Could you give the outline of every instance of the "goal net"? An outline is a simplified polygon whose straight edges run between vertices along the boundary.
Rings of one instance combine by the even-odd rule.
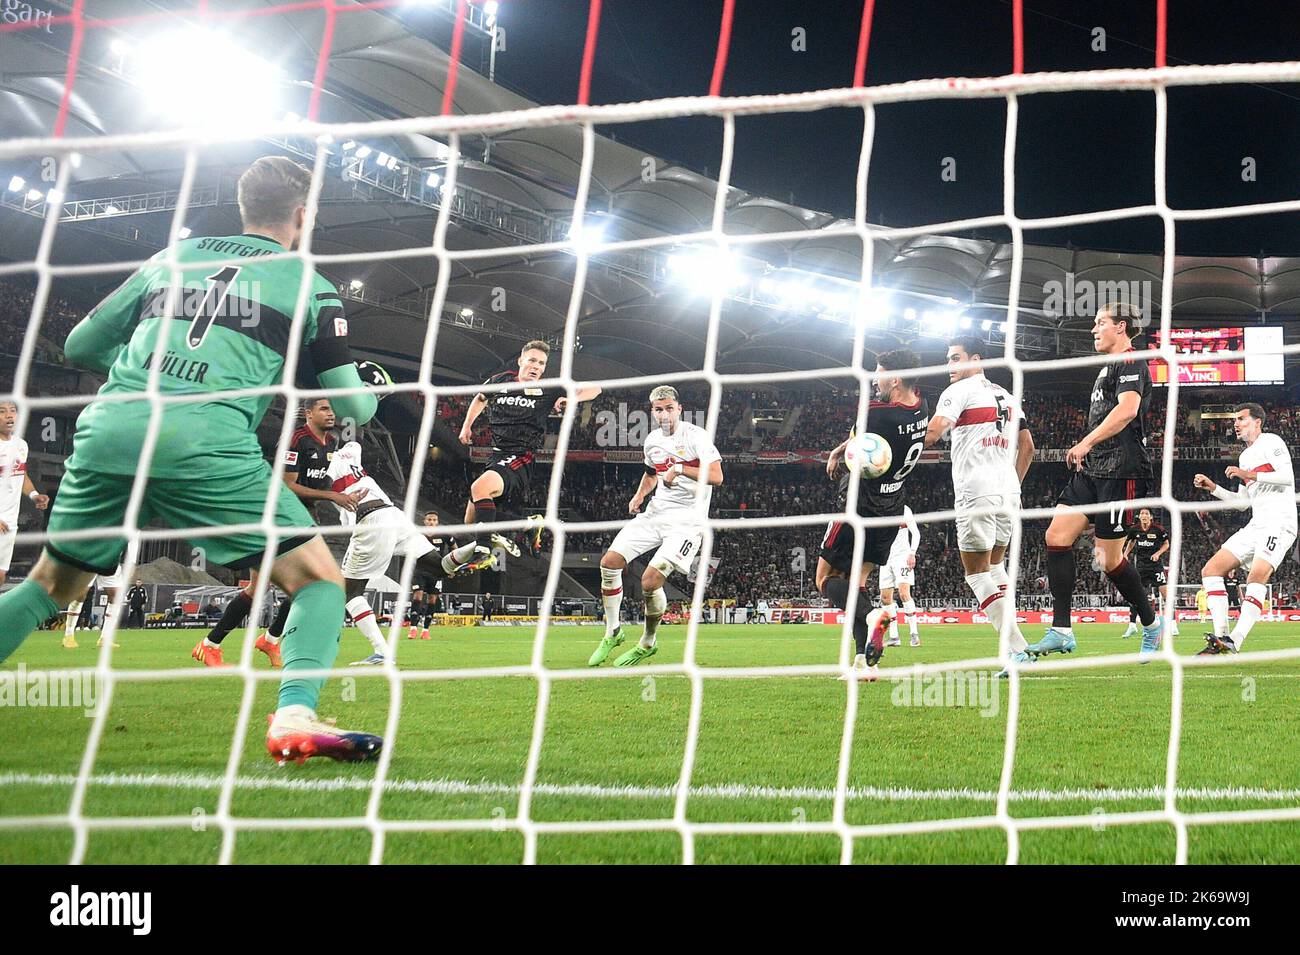
[[[1150,68],[1054,73],[1024,73],[1021,3],[1012,4],[1015,67],[1012,74],[866,84],[867,51],[888,37],[872,37],[873,2],[864,5],[852,86],[783,95],[722,96],[734,2],[726,0],[710,89],[696,96],[591,106],[592,60],[600,34],[601,2],[592,0],[577,95],[569,105],[478,112],[455,98],[466,29],[491,29],[486,5],[450,0],[437,4],[453,14],[442,111],[434,115],[321,123],[350,19],[385,3],[292,3],[294,16],[310,18],[318,59],[314,75],[296,78],[311,89],[304,115],[259,117],[252,127],[175,123],[177,112],[151,122],[152,128],[110,136],[84,134],[69,124],[89,58],[109,55],[108,29],[142,34],[179,19],[172,13],[98,19],[81,0],[50,20],[0,25],[0,43],[49,27],[66,31],[66,78],[48,136],[0,139],[0,171],[45,161],[56,172],[52,182],[32,183],[15,172],[4,207],[38,209],[41,227],[28,259],[0,263],[0,279],[35,279],[33,296],[10,395],[20,409],[17,433],[56,410],[75,413],[93,400],[92,394],[53,394],[33,383],[58,281],[85,276],[125,276],[145,258],[70,265],[56,253],[68,224],[77,220],[114,222],[126,210],[74,197],[77,169],[123,153],[172,149],[181,158],[180,188],[140,200],[140,212],[168,209],[159,249],[190,234],[193,210],[221,202],[199,186],[199,170],[234,143],[274,143],[313,169],[307,226],[300,248],[290,253],[309,266],[338,275],[340,267],[432,262],[437,279],[416,307],[425,318],[421,343],[406,356],[419,372],[378,389],[388,395],[418,398],[420,418],[403,496],[393,495],[409,518],[420,523],[421,478],[430,466],[440,407],[461,407],[483,389],[479,383],[453,384],[435,359],[439,343],[460,320],[448,292],[459,277],[497,262],[558,255],[572,256],[571,288],[551,306],[564,315],[550,363],[554,381],[568,391],[545,490],[545,584],[526,662],[501,663],[487,652],[456,668],[412,665],[403,625],[416,570],[414,560],[402,559],[391,623],[386,628],[391,657],[385,665],[296,674],[385,689],[381,720],[359,728],[382,735],[386,745],[374,767],[354,766],[336,776],[253,773],[268,694],[281,672],[259,666],[253,644],[259,628],[236,631],[241,638],[233,667],[214,669],[125,665],[109,627],[91,670],[101,691],[65,806],[0,819],[7,836],[30,831],[71,832],[70,862],[82,862],[98,833],[192,829],[195,815],[174,801],[169,812],[107,814],[95,802],[101,787],[168,785],[134,776],[129,764],[104,764],[118,701],[138,700],[137,688],[222,687],[238,709],[219,721],[224,765],[211,767],[202,785],[216,789],[215,808],[206,823],[220,833],[218,861],[236,862],[241,839],[255,834],[350,830],[366,837],[365,856],[384,862],[394,842],[417,834],[518,833],[525,863],[539,861],[539,840],[580,836],[595,841],[629,833],[659,833],[679,842],[674,856],[696,862],[701,840],[734,836],[833,840],[841,862],[858,860],[876,839],[989,830],[999,837],[998,856],[1013,864],[1021,858],[1021,835],[1035,831],[1164,825],[1173,830],[1173,859],[1188,862],[1189,829],[1300,820],[1300,803],[1221,810],[1188,806],[1179,782],[1188,675],[1300,659],[1300,647],[1248,651],[1236,656],[1192,656],[1166,638],[1156,663],[1169,685],[1158,711],[1163,740],[1162,780],[1104,800],[1093,811],[1026,813],[1044,807],[1016,787],[1017,753],[1044,724],[1022,725],[1022,697],[1029,679],[1088,675],[1121,680],[1138,671],[1134,651],[1040,659],[1032,668],[1012,665],[1002,694],[994,786],[918,795],[905,787],[874,787],[859,781],[876,733],[889,733],[878,710],[864,723],[863,706],[870,696],[897,692],[899,679],[948,681],[1006,666],[1006,632],[985,653],[903,666],[898,655],[886,656],[875,685],[851,679],[852,637],[845,613],[837,661],[718,664],[701,651],[710,574],[699,572],[684,588],[690,609],[684,626],[659,640],[681,642],[680,660],[591,669],[553,649],[566,636],[555,624],[567,543],[577,535],[602,535],[606,543],[625,522],[566,520],[562,488],[582,410],[576,394],[586,386],[644,395],[659,384],[695,385],[706,400],[705,428],[718,435],[725,395],[745,388],[798,386],[834,376],[857,387],[856,411],[841,423],[869,432],[868,399],[875,382],[873,322],[878,307],[875,251],[881,241],[1004,227],[1011,237],[1001,354],[983,363],[1009,373],[1018,399],[1028,376],[1101,369],[1120,355],[1028,358],[1016,351],[1027,230],[1155,217],[1164,223],[1159,315],[1149,317],[1163,344],[1153,353],[1169,365],[1157,495],[1131,503],[1169,515],[1170,570],[1181,566],[1193,511],[1218,514],[1231,506],[1179,493],[1174,466],[1180,394],[1178,369],[1188,358],[1170,345],[1176,231],[1179,222],[1300,210],[1300,200],[1195,210],[1175,208],[1166,198],[1168,89],[1208,84],[1300,81],[1300,63],[1169,67],[1164,61],[1165,2],[1158,0],[1158,56]],[[719,368],[720,339],[731,292],[724,281],[712,284],[698,368],[669,375],[583,376],[580,328],[593,269],[617,256],[689,255],[704,270],[720,270],[741,253],[808,238],[805,230],[775,231],[728,228],[730,187],[738,119],[758,114],[849,109],[861,112],[861,134],[853,219],[824,225],[818,240],[854,243],[862,260],[856,282],[845,282],[850,364],[772,373]],[[1027,147],[1018,139],[1018,110],[1025,97],[1077,91],[1146,91],[1155,102],[1154,202],[1131,207],[1029,219],[1016,214],[1016,157]],[[1001,211],[979,218],[890,229],[867,220],[877,107],[923,101],[1001,100],[1006,116]],[[697,798],[764,795],[758,789],[702,784],[696,776],[711,708],[769,680],[816,688],[794,699],[833,694],[837,745],[808,777],[830,781],[786,794],[829,806],[825,817],[807,818],[785,809],[737,818],[714,803],[697,812]],[[693,232],[611,240],[589,226],[599,205],[593,180],[598,130],[679,117],[710,117],[721,123],[721,163],[709,223]],[[478,196],[462,180],[467,142],[528,129],[576,129],[582,143],[572,219],[567,231],[460,249],[447,240],[451,224]],[[597,785],[565,769],[566,734],[583,733],[560,705],[609,681],[631,681],[629,693],[655,693],[655,682],[677,680],[685,689],[672,779]],[[312,233],[339,163],[364,150],[370,165],[356,165],[376,189],[388,188],[383,170],[404,176],[402,200],[420,204],[433,219],[432,236],[377,250],[324,248]],[[423,738],[426,728],[403,718],[404,707],[433,687],[459,698],[482,741],[498,724],[489,705],[471,700],[499,700],[525,721],[517,780],[486,758],[478,780],[448,780]],[[864,529],[897,526],[897,519],[857,516],[860,479],[851,479],[846,509],[796,515],[705,516],[699,567],[715,557],[726,533],[800,529],[809,540],[832,519],[856,528],[855,567],[862,559]],[[136,479],[123,527],[85,531],[83,537],[126,534],[123,581],[131,582],[150,543],[186,539],[186,532],[139,524],[144,471]],[[1038,588],[1038,570],[1021,569],[1022,527],[1028,535],[1052,517],[1050,501],[1015,513],[1007,563],[1012,605]],[[322,388],[296,384],[309,291],[305,282],[293,318],[283,382],[266,391],[289,410]],[[625,798],[632,810],[610,818],[576,811],[567,817],[537,812],[538,801],[562,792],[576,799]],[[435,173],[365,145],[420,135],[444,144]],[[276,4],[229,7],[202,2],[186,19],[197,25],[235,26],[276,12]],[[255,530],[270,540],[319,531],[331,542],[346,542],[349,528],[277,526],[272,498],[258,523],[225,528],[230,532]],[[891,799],[974,801],[978,812],[914,817],[888,811]],[[421,812],[417,802],[393,813],[391,797],[403,792],[467,799],[475,812]],[[159,441],[160,410],[185,399],[162,394],[156,367],[147,393],[153,410],[143,460]],[[251,620],[260,620],[267,599],[273,549],[262,560]],[[259,812],[239,797],[249,791],[266,807],[274,799],[308,799],[290,814]],[[278,431],[274,473],[277,484],[296,421],[285,412]],[[952,508],[916,512],[923,533],[952,524]],[[0,788],[32,786],[40,774],[0,773]],[[925,384],[946,383],[947,365],[937,362],[919,372]],[[43,531],[22,531],[18,546],[45,543]],[[1195,591],[1196,584],[1170,578],[1171,593]],[[474,533],[471,526],[440,526],[446,537]],[[526,530],[522,519],[500,522],[504,530]],[[946,468],[927,471],[927,479],[947,481]],[[458,511],[469,489],[444,504]],[[508,810],[491,808],[491,799],[510,798]],[[327,804],[347,795],[344,815]],[[1278,346],[1278,354],[1300,351],[1300,345]]]

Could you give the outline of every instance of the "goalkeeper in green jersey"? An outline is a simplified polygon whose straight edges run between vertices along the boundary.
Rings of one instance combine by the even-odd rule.
[[[240,570],[259,566],[267,545],[276,548],[271,580],[293,598],[282,651],[284,676],[267,738],[268,751],[280,762],[319,755],[347,761],[374,758],[383,744],[378,736],[339,730],[317,718],[315,709],[324,679],[295,676],[295,671],[329,669],[336,658],[344,614],[344,590],[339,568],[304,506],[283,482],[274,482],[255,435],[272,395],[237,393],[281,384],[292,337],[298,337],[298,387],[340,389],[363,387],[348,345],[346,320],[336,288],[296,258],[265,259],[298,247],[304,227],[311,172],[284,157],[263,157],[252,164],[237,184],[243,235],[186,239],[147,262],[75,327],[64,343],[70,363],[109,376],[98,397],[144,393],[157,363],[157,386],[163,397],[212,395],[211,399],[159,404],[159,430],[151,457],[145,462],[143,447],[153,408],[148,398],[93,402],[79,416],[73,450],[48,523],[48,544],[27,580],[0,598],[0,662],[10,656],[37,625],[82,595],[94,575],[111,573],[125,553],[125,536],[73,537],[67,532],[122,527],[134,480],[146,479],[137,526],[159,519],[174,528],[190,530],[189,539],[212,562]],[[364,424],[375,414],[376,398],[368,392],[330,396],[338,418]],[[268,495],[274,499],[274,525],[295,530],[274,539],[256,531],[222,532],[221,525],[260,524]],[[306,281],[303,321],[295,332],[292,321]]]

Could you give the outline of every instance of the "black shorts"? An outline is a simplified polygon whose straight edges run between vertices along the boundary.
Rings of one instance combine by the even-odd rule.
[[[1129,501],[1148,496],[1149,482],[1148,478],[1108,478],[1094,477],[1081,472],[1076,472],[1061,493],[1057,503],[1062,505],[1080,507],[1090,505]],[[1112,540],[1125,537],[1131,520],[1130,509],[1121,505],[1106,511],[1087,515],[1098,539]]]
[[[852,561],[855,533],[854,525],[841,521],[831,521],[827,527],[819,553],[834,569],[852,578]],[[897,526],[867,527],[863,548],[862,561],[879,567],[887,563],[890,550],[898,532]]]
[[[1139,573],[1141,581],[1147,587],[1167,585],[1167,573],[1166,568],[1158,565],[1144,564],[1139,566]]]
[[[530,487],[534,453],[530,451],[524,452],[507,452],[493,451],[496,456],[486,467],[482,473],[495,472],[502,477],[504,489],[497,501],[501,504],[521,505],[527,502]]]

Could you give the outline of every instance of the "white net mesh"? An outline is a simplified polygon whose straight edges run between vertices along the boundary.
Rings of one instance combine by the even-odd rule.
[[[667,831],[680,836],[682,861],[694,862],[696,836],[789,834],[837,836],[843,863],[851,862],[859,838],[995,828],[1005,832],[1007,863],[1018,861],[1020,832],[1050,828],[1169,824],[1176,834],[1176,862],[1187,862],[1189,826],[1300,819],[1300,806],[1212,812],[1183,812],[1177,802],[1184,682],[1187,669],[1300,658],[1300,647],[1196,659],[1177,655],[1167,640],[1160,657],[1172,672],[1166,768],[1160,810],[1014,817],[1011,813],[1022,687],[1019,668],[1012,667],[1008,687],[1005,742],[993,814],[860,825],[845,817],[849,798],[874,798],[850,787],[850,768],[860,693],[871,691],[848,678],[831,817],[828,821],[703,822],[688,815],[706,686],[713,681],[847,676],[850,662],[849,622],[845,623],[838,664],[729,667],[701,666],[696,655],[707,574],[697,576],[682,662],[626,670],[550,669],[543,663],[567,534],[617,530],[619,522],[566,523],[559,518],[563,464],[579,405],[570,399],[565,410],[549,484],[545,520],[554,541],[529,664],[449,669],[402,669],[400,632],[406,598],[400,598],[389,635],[393,654],[387,665],[369,670],[334,669],[317,675],[385,681],[390,691],[384,748],[372,780],[364,813],[344,818],[254,818],[232,811],[242,758],[255,717],[257,682],[282,678],[278,672],[253,668],[253,640],[245,639],[237,665],[222,672],[204,669],[117,669],[107,640],[94,670],[103,688],[67,810],[38,816],[0,816],[0,828],[69,827],[76,836],[70,862],[83,861],[92,829],[191,827],[190,814],[118,817],[87,814],[86,801],[117,686],[133,681],[239,679],[243,688],[214,820],[223,834],[219,861],[233,861],[237,833],[253,830],[364,828],[371,836],[370,860],[382,862],[388,833],[515,829],[523,835],[523,862],[536,862],[539,834]],[[424,410],[404,508],[413,519],[438,398],[474,395],[481,388],[434,386],[433,361],[453,265],[565,251],[576,259],[556,379],[573,395],[582,385],[648,390],[654,385],[703,377],[710,386],[707,429],[715,433],[724,387],[825,379],[828,369],[761,375],[723,374],[715,367],[725,291],[716,287],[708,318],[703,364],[698,372],[594,381],[575,378],[575,346],[589,259],[602,253],[692,244],[721,250],[805,239],[805,231],[735,235],[724,230],[737,115],[850,107],[862,110],[864,120],[853,223],[822,228],[819,237],[854,236],[862,243],[862,288],[872,285],[874,240],[1001,226],[1011,231],[1012,254],[1004,356],[985,365],[1009,368],[1019,397],[1025,373],[1104,364],[1119,356],[1093,356],[1026,362],[1014,354],[1025,230],[1157,216],[1165,226],[1160,356],[1171,365],[1159,495],[1133,504],[1164,508],[1171,516],[1170,591],[1177,592],[1185,512],[1222,510],[1229,504],[1179,501],[1172,477],[1181,355],[1169,347],[1176,224],[1181,221],[1300,210],[1300,200],[1208,209],[1174,209],[1165,200],[1166,89],[1172,86],[1300,81],[1300,63],[1254,64],[927,80],[894,85],[764,96],[679,98],[608,106],[572,105],[463,116],[438,116],[330,126],[298,122],[260,129],[257,134],[319,138],[308,215],[314,218],[329,147],[346,139],[417,133],[446,138],[450,151],[444,195],[454,197],[461,136],[569,124],[581,127],[583,146],[573,230],[580,234],[591,183],[595,128],[668,117],[709,116],[722,118],[722,159],[710,229],[610,243],[556,242],[454,251],[447,243],[452,202],[440,201],[432,243],[397,250],[325,255],[312,250],[310,222],[302,247],[291,254],[309,267],[433,257],[439,268],[416,382],[390,388],[423,395]],[[603,821],[540,821],[532,813],[551,698],[558,682],[682,675],[690,682],[690,703],[684,751],[670,816]],[[535,680],[537,695],[516,813],[505,817],[392,819],[380,812],[393,761],[411,727],[399,727],[404,691],[413,682],[513,678]],[[1015,209],[1018,99],[1022,96],[1081,90],[1150,90],[1156,102],[1155,201],[1149,205],[1035,219],[1019,218]],[[997,215],[896,229],[872,225],[865,216],[876,106],[885,103],[998,97],[1006,101],[1003,210]],[[0,161],[51,155],[59,160],[58,194],[67,190],[72,158],[132,149],[183,148],[187,159],[169,234],[173,242],[181,234],[202,146],[251,136],[248,130],[236,129],[198,139],[182,131],[86,138],[0,140]],[[23,418],[51,408],[80,407],[90,398],[44,397],[29,390],[29,371],[51,283],[58,278],[119,271],[141,263],[59,266],[50,262],[61,206],[50,201],[37,251],[30,261],[0,265],[0,276],[35,272],[38,282],[14,387]],[[821,525],[833,517],[856,526],[855,564],[862,559],[863,527],[896,526],[896,518],[856,517],[857,479],[850,485],[848,513],[707,521],[700,566],[713,555],[715,531]],[[185,531],[135,527],[145,482],[137,479],[123,527],[84,532],[79,536],[129,535],[124,579],[132,580],[141,541],[186,537]],[[861,364],[870,327],[868,295],[857,295],[852,347],[855,365],[832,370],[857,380],[860,391],[857,428],[866,430],[867,396],[874,377]],[[1132,652],[1037,662],[1035,675],[1132,667]],[[996,655],[900,668],[910,677],[1003,666],[1008,645],[1005,632]],[[293,381],[309,284],[305,278],[290,338],[285,381]],[[153,451],[163,402],[186,400],[160,394],[156,361],[149,395],[154,410],[143,459]],[[1020,520],[1051,517],[1051,508],[1021,510],[1008,557],[1014,604]],[[267,550],[250,620],[259,619],[273,557]],[[258,529],[270,538],[290,536],[294,530],[276,526],[270,500]],[[285,416],[274,479],[280,479],[293,425]],[[268,391],[295,406],[302,393],[285,383]],[[922,525],[953,519],[954,511],[917,514]],[[410,594],[415,562],[405,560],[400,592]],[[21,534],[19,544],[44,541],[42,534]],[[469,528],[443,527],[450,536]]]

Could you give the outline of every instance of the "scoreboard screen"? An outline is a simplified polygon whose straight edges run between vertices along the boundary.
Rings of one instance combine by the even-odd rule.
[[[1219,328],[1171,328],[1171,340],[1178,352],[1189,356],[1190,360],[1179,364],[1179,384],[1185,386],[1254,385],[1281,385],[1285,383],[1284,357],[1280,352],[1283,342],[1283,330],[1279,327],[1223,327]],[[1169,369],[1167,363],[1161,359],[1153,359],[1149,364],[1153,384],[1169,384]],[[1245,351],[1246,358],[1223,359],[1215,357],[1218,352]],[[1155,330],[1152,334],[1156,347],[1163,343],[1160,332]]]

